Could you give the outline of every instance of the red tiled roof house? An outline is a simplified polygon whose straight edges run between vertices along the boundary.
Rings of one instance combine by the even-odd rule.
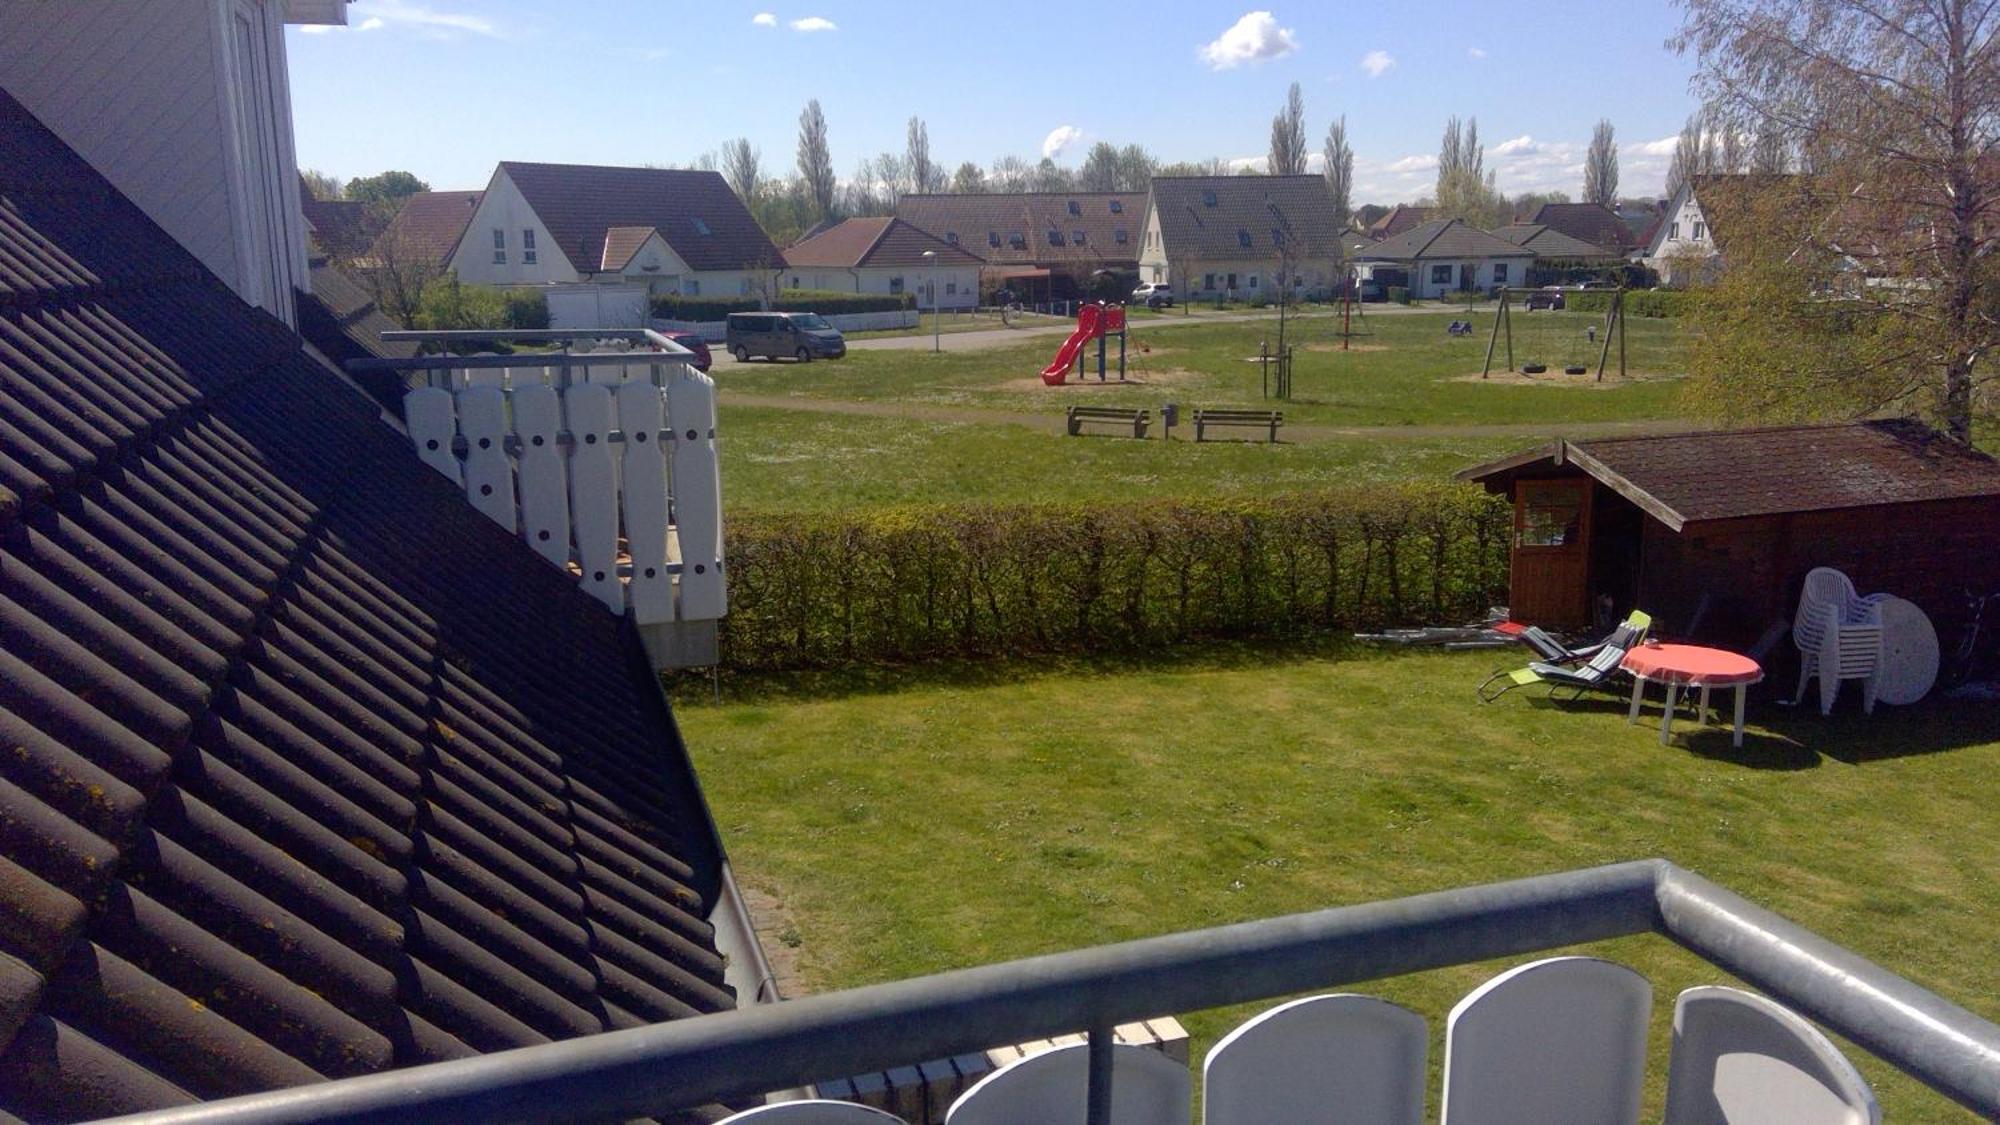
[[[970,308],[977,304],[982,261],[971,253],[893,217],[851,218],[805,238],[784,251],[790,267],[787,277],[789,288],[875,294],[916,294],[922,308]]]

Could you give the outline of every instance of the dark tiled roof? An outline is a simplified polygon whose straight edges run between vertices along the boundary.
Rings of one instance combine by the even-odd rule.
[[[1572,238],[1606,248],[1615,253],[1622,253],[1633,245],[1631,231],[1615,212],[1599,203],[1549,203],[1541,206],[1530,221],[1550,227]]]
[[[1573,260],[1599,259],[1619,256],[1603,246],[1577,239],[1543,224],[1527,223],[1498,228],[1491,232],[1496,237],[1533,251],[1538,258]]]
[[[1275,255],[1278,233],[1284,230],[1307,257],[1340,257],[1346,220],[1337,214],[1325,178],[1315,175],[1233,176],[1159,177],[1152,181],[1151,204],[1157,209],[1163,245],[1171,256],[1185,255],[1195,258],[1239,258]]]
[[[297,304],[300,334],[336,364],[344,365],[349,360],[373,357],[407,357],[417,354],[414,342],[389,343],[382,339],[382,333],[402,327],[378,309],[369,291],[325,258],[317,256],[310,260],[310,292],[299,292]],[[357,381],[388,411],[401,417],[403,381],[395,376],[356,376]]]
[[[380,1070],[730,1007],[706,915],[721,875],[713,831],[635,632],[476,511],[381,421],[376,406],[303,353],[298,336],[241,301],[13,101],[0,93],[0,747],[0,1119],[72,1120]]]
[[[449,259],[483,197],[483,191],[436,191],[417,193],[407,198],[376,242],[370,256],[396,261],[424,261],[442,263]],[[384,243],[393,244],[393,253],[386,249]]]
[[[1367,234],[1378,240],[1396,236],[1432,220],[1436,208],[1398,204],[1368,227]]]
[[[852,268],[875,267],[922,267],[928,264],[922,253],[934,251],[938,264],[976,267],[982,263],[977,256],[900,220],[887,217],[849,219],[806,238],[786,249],[786,259],[792,266]]]
[[[340,200],[319,200],[301,181],[301,209],[310,227],[312,237],[319,247],[328,253],[342,258],[353,258],[364,254],[384,225],[377,219],[378,211],[365,202]]]
[[[1136,268],[1141,245],[1145,193],[1072,193],[953,194],[905,195],[898,201],[896,217],[939,239],[956,244],[994,266],[1030,265],[1047,267]],[[1016,247],[1010,236],[1020,234],[1022,244]],[[992,245],[988,234],[997,235],[999,246]],[[1074,237],[1079,230],[1085,235],[1081,243]],[[1116,241],[1123,230],[1126,242]]]
[[[1564,447],[1571,462],[1663,518],[1672,527],[1708,520],[1974,497],[2000,498],[2000,462],[1957,444],[1919,423],[1901,419],[1841,424],[1799,426],[1567,442]],[[1545,451],[1466,470],[1459,476],[1469,480],[1503,480],[1529,466],[1546,464],[1553,454]]]
[[[1533,257],[1535,252],[1507,240],[1477,229],[1457,219],[1431,221],[1394,237],[1377,242],[1358,256],[1365,260],[1404,261],[1493,257]]]
[[[507,161],[499,165],[533,209],[571,264],[583,271],[604,260],[607,234],[617,227],[649,227],[658,230],[675,253],[693,270],[734,270],[784,265],[782,256],[723,177],[714,171],[551,164]]]

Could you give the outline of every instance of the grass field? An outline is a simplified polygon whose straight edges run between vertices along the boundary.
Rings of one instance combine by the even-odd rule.
[[[1059,412],[1073,402],[1156,407],[1165,400],[1192,406],[1282,405],[1289,422],[1344,426],[1383,426],[1616,421],[1675,417],[1684,353],[1674,321],[1632,319],[1627,334],[1629,380],[1566,385],[1559,378],[1478,380],[1492,312],[1378,313],[1367,319],[1368,336],[1353,339],[1354,350],[1341,352],[1336,318],[1322,313],[1293,320],[1287,338],[1298,347],[1293,400],[1279,405],[1264,402],[1257,362],[1260,341],[1276,339],[1276,321],[1177,324],[1171,313],[1134,332],[1128,384],[1045,387],[1037,376],[1060,342],[1052,336],[1032,337],[1014,347],[935,355],[925,351],[854,351],[839,362],[719,368],[715,373],[726,404],[730,392],[873,402],[897,402],[1017,412]],[[1516,363],[1539,357],[1559,369],[1565,361],[1597,358],[1581,334],[1595,317],[1547,311],[1515,315]],[[1447,338],[1443,328],[1452,319],[1469,315],[1476,328],[1472,337]]]
[[[1331,647],[1315,651],[1219,648],[1130,662],[925,667],[727,685],[730,701],[717,707],[692,683],[676,707],[737,872],[779,900],[808,981],[827,990],[1051,951],[1637,857],[1667,856],[1992,1019],[2000,1010],[2000,845],[1989,793],[2000,750],[1990,708],[1940,703],[1863,718],[1848,699],[1830,720],[1758,704],[1742,751],[1714,728],[1659,746],[1656,725],[1626,726],[1618,701],[1559,708],[1518,696],[1481,708],[1471,690],[1484,673],[1520,654],[1384,653]],[[1656,988],[1649,1113],[1657,1120],[1672,997],[1680,988],[1726,978],[1662,940],[1643,937],[1590,947],[1645,972]],[[1454,1000],[1499,965],[1433,972],[1364,986],[1426,1014],[1436,1037]],[[1966,1115],[1854,1050],[1893,1121],[1959,1121]],[[1254,1009],[1181,1014],[1201,1051]]]

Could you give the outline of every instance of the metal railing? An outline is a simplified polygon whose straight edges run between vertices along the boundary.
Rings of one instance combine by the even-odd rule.
[[[1003,963],[391,1072],[126,1118],[151,1124],[619,1119],[653,1114],[1084,1029],[1090,1037],[1089,1121],[1110,1121],[1112,1028],[1122,1021],[1285,996],[1379,978],[1649,932],[1666,937],[1976,1112],[2000,1117],[2000,1027],[1666,860],[1651,859],[1232,925]]]

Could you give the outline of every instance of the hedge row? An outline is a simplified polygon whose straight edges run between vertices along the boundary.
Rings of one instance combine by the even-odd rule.
[[[770,307],[776,311],[816,312],[828,315],[905,310],[916,307],[914,294],[862,294],[813,290],[783,290]],[[662,295],[651,298],[651,313],[656,318],[685,321],[713,321],[725,319],[729,313],[765,311],[756,297],[709,298]]]
[[[1636,290],[1627,292],[1625,298],[1626,315],[1638,317],[1679,317],[1691,311],[1694,295],[1686,291],[1670,290]],[[1568,293],[1564,304],[1569,311],[1593,313],[1603,313],[1608,309],[1612,298],[1611,289]]]
[[[723,634],[724,661],[736,668],[810,667],[1008,653],[1129,649],[1217,637],[1284,637],[1305,633],[1465,620],[1493,602],[1506,583],[1509,515],[1505,504],[1475,488],[1453,485],[1409,485],[1304,493],[1253,499],[1164,500],[1129,504],[1026,506],[959,505],[838,514],[739,518],[728,530],[731,606]]]

